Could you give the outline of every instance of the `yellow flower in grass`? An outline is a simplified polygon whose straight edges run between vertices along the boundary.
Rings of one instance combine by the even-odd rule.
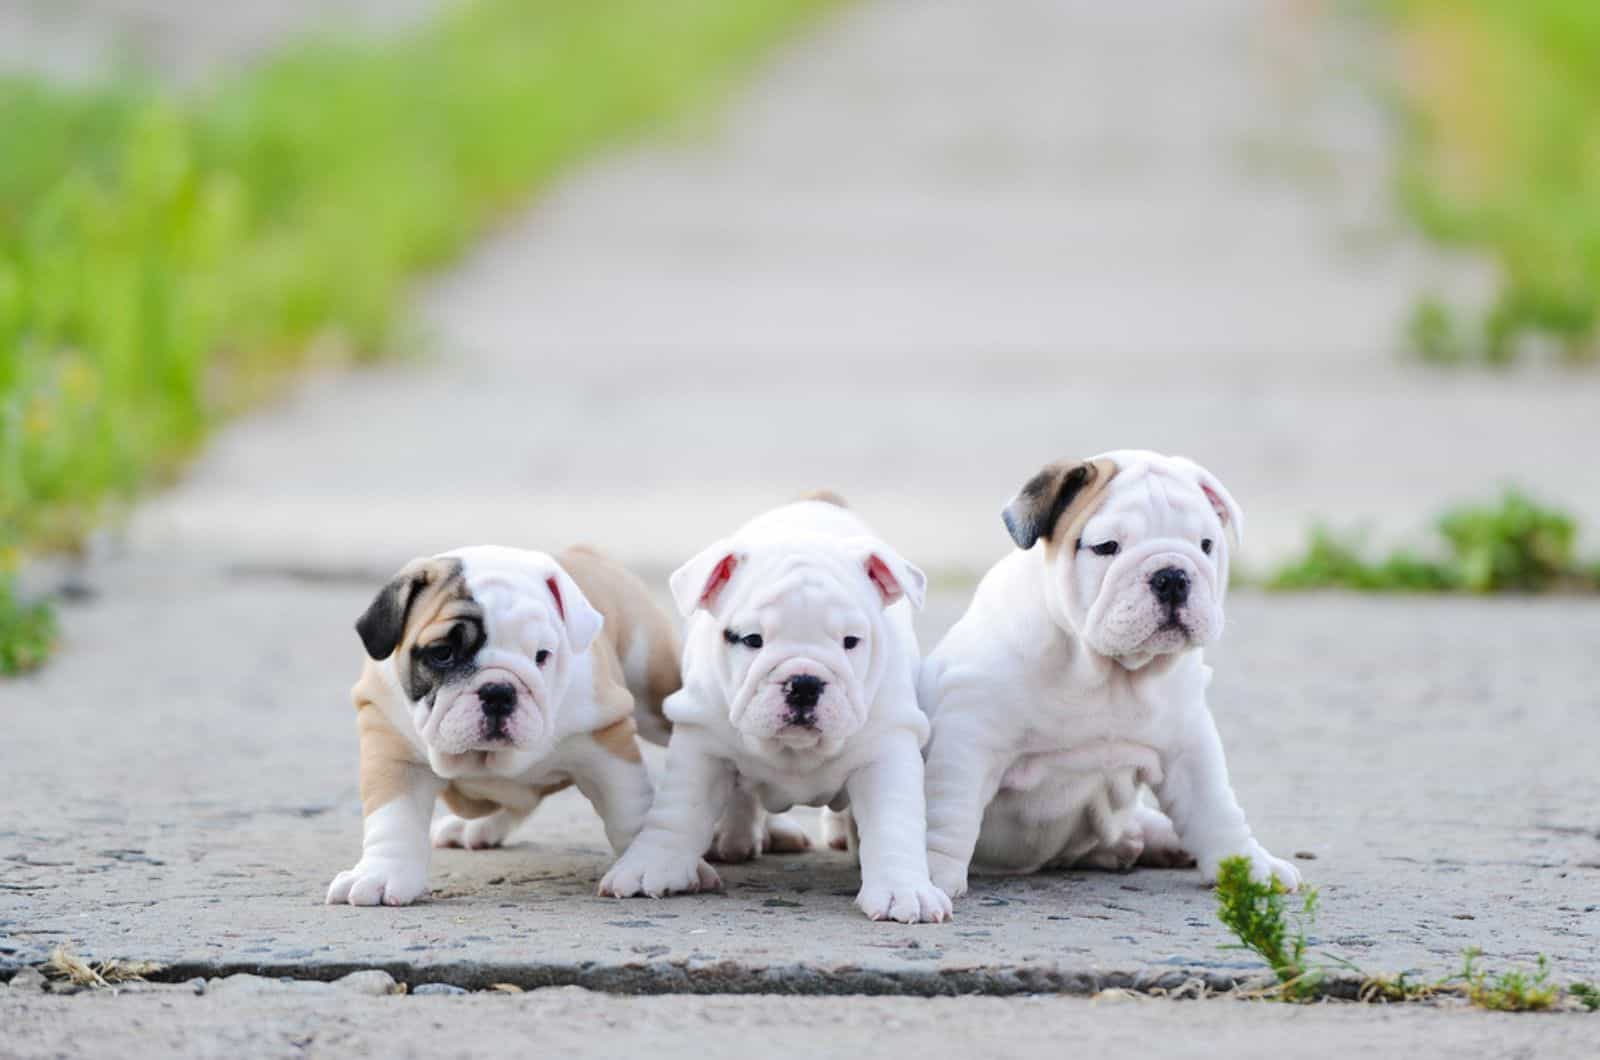
[[[26,437],[32,440],[42,439],[48,434],[54,421],[54,412],[53,403],[44,395],[36,395],[27,402],[23,418],[23,430]]]
[[[95,367],[79,354],[73,353],[66,355],[59,374],[60,386],[70,404],[89,404],[97,398],[100,387],[100,376]]]

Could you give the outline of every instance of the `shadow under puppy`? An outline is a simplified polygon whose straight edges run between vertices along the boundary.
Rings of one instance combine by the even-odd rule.
[[[1240,533],[1243,514],[1217,477],[1189,460],[1132,450],[1049,465],[1028,481],[1003,514],[1017,548],[986,573],[967,612],[929,656],[920,691],[933,728],[927,765],[929,863],[933,882],[955,898],[966,891],[969,866],[1014,874],[1053,868],[1199,865],[1206,881],[1214,882],[1220,860],[1238,854],[1250,860],[1253,876],[1296,888],[1300,876],[1293,865],[1269,854],[1254,837],[1232,789],[1221,743],[1205,694],[1212,675],[1201,649],[1221,634],[1231,543]]]
[[[661,701],[680,686],[678,633],[639,578],[594,551],[575,547],[559,555],[486,545],[412,560],[378,595],[356,624],[368,657],[352,694],[358,713],[364,848],[359,863],[331,881],[328,903],[405,905],[424,894],[430,851],[430,824],[437,797],[452,811],[432,824],[433,845],[496,846],[548,795],[574,784],[600,814],[613,851],[623,851],[638,831],[651,803],[652,789],[635,734],[665,744],[668,730]]]
[[[856,904],[873,919],[938,922],[949,917],[950,900],[929,881],[924,835],[923,760],[928,724],[915,699],[919,652],[911,620],[911,607],[921,605],[925,578],[832,496],[824,494],[768,512],[690,560],[671,577],[672,594],[689,621],[684,659],[685,685],[665,705],[673,726],[663,785],[641,834],[601,881],[600,893],[621,897],[697,891],[721,886],[716,872],[701,858],[720,819],[726,839],[760,830],[764,816],[804,803],[854,811],[862,881]]]

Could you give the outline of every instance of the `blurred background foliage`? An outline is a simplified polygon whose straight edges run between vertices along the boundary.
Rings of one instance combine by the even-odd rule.
[[[1398,94],[1408,133],[1397,180],[1404,209],[1426,235],[1441,244],[1487,254],[1497,269],[1499,290],[1487,311],[1464,311],[1435,296],[1422,299],[1412,319],[1412,340],[1424,356],[1437,360],[1508,363],[1530,348],[1549,347],[1570,362],[1594,362],[1600,297],[1600,4],[1594,0],[1379,0],[1380,10],[1392,20],[1398,44]]]
[[[49,615],[12,599],[6,575],[21,550],[73,547],[106,505],[171,472],[219,418],[319,349],[368,356],[392,350],[409,280],[449,258],[560,166],[613,137],[673,114],[711,91],[824,0],[475,0],[402,37],[376,42],[306,42],[214,88],[188,96],[148,83],[74,90],[19,76],[0,80],[0,643],[34,645],[0,659],[0,669],[17,669],[49,641]]]
[[[183,92],[149,81],[73,89],[28,76],[0,77],[0,647],[0,670],[17,670],[44,656],[55,630],[48,608],[16,600],[9,575],[23,552],[74,547],[114,503],[171,474],[216,421],[315,356],[371,356],[394,351],[409,282],[451,257],[565,163],[710,94],[748,61],[832,0],[469,0],[413,31],[377,41],[304,41],[201,91]],[[1568,362],[1593,362],[1600,290],[1600,0],[1367,0],[1396,49],[1394,93],[1405,121],[1396,179],[1402,209],[1431,240],[1488,258],[1499,273],[1499,293],[1487,310],[1464,310],[1435,295],[1420,298],[1411,322],[1412,343],[1432,360],[1507,363],[1529,348],[1553,347]],[[1490,591],[1580,584],[1559,518],[1516,498],[1443,527],[1449,558],[1364,559],[1353,541],[1319,530],[1302,563],[1281,573],[1277,584]]]
[[[1400,549],[1378,558],[1370,558],[1360,534],[1341,534],[1325,527],[1314,528],[1306,554],[1276,571],[1267,584],[1271,589],[1288,590],[1335,588],[1366,591],[1498,593],[1502,592],[1593,591],[1600,588],[1600,563],[1583,563],[1576,554],[1577,524],[1571,517],[1509,490],[1497,504],[1461,505],[1446,511],[1436,523],[1439,543],[1423,550]]]

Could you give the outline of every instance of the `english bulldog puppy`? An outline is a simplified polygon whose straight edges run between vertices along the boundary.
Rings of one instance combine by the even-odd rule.
[[[718,875],[702,857],[720,817],[755,829],[763,816],[803,803],[853,811],[862,881],[856,904],[870,917],[908,922],[945,920],[951,903],[928,879],[922,752],[930,727],[915,698],[919,653],[910,613],[922,603],[926,578],[833,496],[823,493],[764,514],[696,556],[670,577],[672,596],[690,621],[685,639],[684,687],[668,698],[665,710],[673,725],[664,778],[643,830],[600,884],[600,893],[619,897],[690,892],[721,887]]]
[[[431,824],[434,846],[496,847],[546,796],[574,784],[599,813],[614,851],[622,851],[639,831],[653,793],[635,736],[638,729],[659,743],[667,739],[661,701],[679,687],[679,641],[671,619],[640,579],[593,551],[577,547],[559,555],[497,547],[475,547],[411,561],[381,590],[355,626],[368,655],[353,691],[360,742],[360,785],[364,812],[362,857],[354,867],[337,875],[326,893],[328,903],[406,905],[424,893],[430,852],[430,822],[438,797],[451,812]]]
[[[1017,548],[986,573],[968,610],[928,658],[921,680],[922,701],[933,726],[927,765],[929,863],[934,883],[953,898],[967,891],[969,867],[1010,874],[1053,868],[1198,864],[1207,882],[1215,882],[1219,861],[1237,854],[1249,859],[1255,876],[1297,888],[1300,874],[1256,841],[1231,788],[1222,747],[1205,695],[1211,676],[1201,650],[1221,634],[1230,552],[1242,529],[1242,512],[1218,478],[1190,460],[1131,450],[1048,465],[1031,478],[1002,513]]]

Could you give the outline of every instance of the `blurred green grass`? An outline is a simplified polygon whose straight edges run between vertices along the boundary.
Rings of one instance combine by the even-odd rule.
[[[24,78],[0,79],[0,616],[37,616],[12,600],[7,575],[21,551],[71,547],[116,503],[175,470],[221,416],[258,396],[319,348],[370,357],[392,349],[411,279],[448,259],[566,162],[710,96],[747,61],[832,0],[474,0],[408,35],[379,42],[305,42],[193,98],[142,83],[75,91]],[[0,622],[0,641],[21,636],[10,620]],[[29,620],[31,644],[44,626]]]
[[[1600,592],[1600,564],[1582,562],[1577,555],[1578,522],[1572,515],[1539,504],[1516,490],[1508,490],[1497,503],[1459,505],[1445,512],[1434,524],[1442,547],[1422,552],[1402,548],[1373,560],[1358,535],[1337,533],[1325,527],[1314,527],[1305,554],[1277,569],[1265,584],[1271,590],[1299,590],[1335,588],[1367,592],[1466,592],[1473,593]]]
[[[1472,317],[1435,295],[1424,299],[1412,318],[1412,338],[1422,355],[1437,360],[1477,359],[1506,364],[1530,346],[1549,346],[1569,362],[1594,362],[1600,313],[1600,3],[1595,0],[1376,0],[1392,17],[1399,37],[1399,96],[1409,132],[1399,174],[1403,207],[1426,234],[1441,244],[1487,253],[1499,271],[1499,289],[1492,306]]]

